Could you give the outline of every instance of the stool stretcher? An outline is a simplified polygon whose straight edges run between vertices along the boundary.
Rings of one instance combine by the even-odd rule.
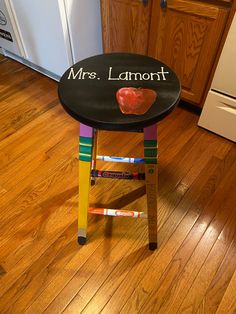
[[[137,180],[145,180],[145,175],[144,173],[134,172],[127,172],[111,171],[93,170],[91,172],[91,177],[109,178],[114,179],[118,179]]]
[[[144,159],[142,158],[136,158],[124,157],[108,156],[97,156],[97,160],[100,160],[110,162],[114,162],[131,163],[142,163],[142,164],[144,163]]]
[[[102,208],[89,208],[89,213],[91,214],[95,214],[109,216],[120,216],[124,217],[141,218],[147,218],[147,215],[143,212],[134,211],[128,210],[110,209]]]

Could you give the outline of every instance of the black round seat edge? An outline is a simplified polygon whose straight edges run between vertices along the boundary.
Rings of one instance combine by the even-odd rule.
[[[165,64],[155,59],[142,55],[126,53],[110,53],[95,56],[82,60],[75,64],[66,71],[61,78],[58,87],[58,93],[60,101],[66,111],[74,118],[82,123],[97,129],[109,130],[126,131],[144,128],[161,120],[171,112],[179,102],[180,96],[180,83],[175,73]],[[149,110],[143,115],[123,114],[120,110],[116,98],[116,92],[123,87],[147,88],[156,91],[157,95],[156,100]]]

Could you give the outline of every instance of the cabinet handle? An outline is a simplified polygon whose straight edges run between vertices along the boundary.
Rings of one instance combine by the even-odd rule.
[[[164,9],[167,7],[167,0],[160,0],[160,6],[163,10]]]
[[[144,6],[147,6],[148,4],[148,0],[140,0],[141,4],[142,2]]]

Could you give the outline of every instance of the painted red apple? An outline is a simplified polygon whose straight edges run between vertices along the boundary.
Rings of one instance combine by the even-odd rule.
[[[120,108],[121,112],[125,114],[130,114],[141,115],[146,113],[156,100],[157,94],[154,90],[150,89],[139,88],[129,87],[124,87],[120,89],[119,89],[116,94],[116,98]]]

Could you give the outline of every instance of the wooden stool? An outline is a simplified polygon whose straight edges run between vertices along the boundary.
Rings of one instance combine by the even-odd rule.
[[[87,229],[87,215],[89,207],[89,191],[91,182],[94,183],[96,176],[103,176],[104,172],[96,170],[96,158],[107,161],[137,162],[145,164],[145,174],[138,174],[115,172],[106,172],[106,177],[130,179],[132,178],[145,179],[147,198],[149,239],[149,248],[154,251],[157,247],[157,132],[157,123],[171,112],[178,103],[180,95],[180,83],[174,72],[164,64],[152,58],[135,54],[119,53],[110,53],[96,56],[80,61],[65,72],[60,81],[58,91],[60,100],[65,110],[80,123],[79,158],[79,196],[78,229],[78,242],[82,245],[86,243]],[[144,159],[138,158],[127,158],[103,156],[96,156],[96,129],[114,131],[131,131],[138,130],[144,132]],[[116,92],[122,87],[130,87],[156,90],[157,96],[156,101],[146,113],[141,115],[125,114],[121,112],[116,99]],[[143,216],[138,212],[131,212],[107,210],[104,214],[131,216]],[[101,212],[103,210],[91,209],[90,212]]]

